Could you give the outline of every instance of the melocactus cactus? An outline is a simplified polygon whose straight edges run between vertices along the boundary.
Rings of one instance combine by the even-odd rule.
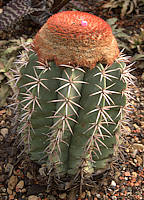
[[[127,100],[127,89],[129,84],[132,80],[129,70],[124,61],[125,59],[120,55],[115,37],[113,35],[110,26],[103,20],[91,14],[77,11],[65,11],[52,16],[36,35],[33,44],[33,50],[25,50],[24,58],[19,61],[20,65],[18,69],[19,73],[18,82],[21,118],[21,132],[25,142],[25,146],[29,148],[29,152],[32,159],[40,163],[45,162],[49,166],[55,168],[56,172],[63,174],[75,175],[80,171],[90,174],[107,169],[108,165],[112,158],[117,141],[117,133],[119,132],[120,126]]]

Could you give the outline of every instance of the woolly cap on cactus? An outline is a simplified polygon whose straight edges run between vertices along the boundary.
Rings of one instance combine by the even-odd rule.
[[[111,28],[107,22],[100,18],[94,15],[85,12],[75,11],[63,11],[51,16],[48,20],[36,35],[34,39],[34,49],[38,55],[40,61],[43,62],[54,60],[57,65],[64,64],[68,64],[80,66],[88,67],[92,69],[96,64],[97,62],[101,62],[106,64],[111,65],[118,56],[119,55],[119,51],[117,43],[115,37],[113,36]]]

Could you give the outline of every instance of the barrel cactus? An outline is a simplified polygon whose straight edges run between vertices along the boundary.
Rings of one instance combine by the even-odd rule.
[[[18,62],[20,64],[17,69],[19,73],[17,83],[19,90],[18,98],[21,117],[20,122],[20,131],[25,145],[25,149],[29,152],[31,159],[39,163],[45,163],[49,169],[53,168],[60,176],[66,175],[73,176],[81,172],[90,175],[94,173],[99,173],[108,168],[114,153],[118,141],[117,137],[120,131],[121,123],[127,104],[129,94],[128,89],[129,85],[132,81],[132,76],[129,68],[126,64],[127,58],[122,56],[120,52],[115,38],[110,27],[105,21],[98,17],[88,13],[77,11],[65,11],[52,15],[36,35],[30,49],[26,48],[24,55]]]

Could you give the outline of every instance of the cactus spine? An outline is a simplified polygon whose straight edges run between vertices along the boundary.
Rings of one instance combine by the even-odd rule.
[[[48,165],[56,167],[56,172],[63,174],[76,175],[80,169],[89,175],[96,171],[106,169],[112,157],[117,140],[116,136],[119,131],[120,125],[127,100],[127,88],[133,77],[130,75],[129,70],[121,56],[118,58],[119,52],[116,41],[108,24],[101,19],[90,14],[76,11],[67,11],[53,15],[36,35],[33,49],[26,53],[27,62],[23,61],[24,65],[18,69],[20,73],[18,82],[19,92],[18,98],[20,101],[21,117],[21,131],[25,142],[25,146],[28,147],[31,159],[41,163],[46,161]]]

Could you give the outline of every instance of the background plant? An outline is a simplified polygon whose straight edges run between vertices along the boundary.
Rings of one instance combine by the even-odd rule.
[[[139,13],[139,9],[141,9],[144,5],[144,1],[142,0],[110,0],[109,2],[103,5],[103,8],[107,8],[111,9],[109,10],[114,9],[118,7],[121,7],[121,18],[122,18],[126,15],[128,15],[135,11],[135,12]]]
[[[22,39],[8,40],[10,41],[4,40],[0,42],[1,47],[0,48],[0,105],[1,107],[5,105],[6,105],[6,100],[8,96],[12,93],[12,89],[15,94],[15,90],[13,86],[14,82],[9,81],[13,79],[13,70],[15,70],[15,67],[14,62],[16,58],[19,53],[20,50],[22,50],[22,48],[21,44],[25,42],[24,38],[20,38]]]
[[[118,24],[116,22],[119,20],[116,18],[111,18],[107,20],[107,23],[111,26],[113,34],[114,34],[118,42],[118,46],[122,49],[124,48],[125,49],[129,51],[130,51],[130,49],[126,42],[127,41],[131,38],[130,37],[126,32],[125,34],[125,29],[123,28],[118,27]]]

